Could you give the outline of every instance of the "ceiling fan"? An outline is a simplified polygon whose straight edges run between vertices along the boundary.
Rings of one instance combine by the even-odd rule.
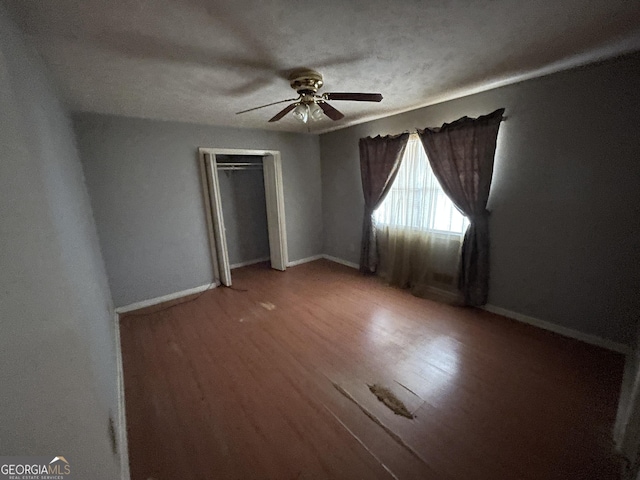
[[[344,118],[343,114],[328,103],[329,100],[348,101],[380,102],[383,98],[380,93],[339,93],[335,92],[319,94],[317,92],[323,85],[323,78],[321,74],[313,70],[304,69],[295,71],[289,75],[290,86],[298,92],[298,97],[275,102],[238,112],[240,114],[278,104],[288,102],[294,102],[287,106],[270,119],[269,122],[276,122],[293,110],[293,116],[304,123],[320,120],[325,115],[335,121]]]

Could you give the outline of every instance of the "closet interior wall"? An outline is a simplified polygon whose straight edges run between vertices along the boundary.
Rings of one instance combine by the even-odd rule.
[[[269,259],[270,254],[263,170],[258,164],[262,165],[262,157],[258,156],[234,155],[216,155],[221,200],[229,258],[231,268],[256,261]],[[254,164],[249,166],[237,164]],[[227,164],[234,164],[231,168]]]

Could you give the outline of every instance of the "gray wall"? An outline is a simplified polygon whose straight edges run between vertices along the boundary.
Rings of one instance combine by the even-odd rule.
[[[493,183],[490,198],[492,245],[490,304],[616,341],[630,343],[640,308],[640,214],[640,93],[640,55],[636,55],[532,80],[356,126],[321,136],[324,242],[324,253],[358,263],[363,204],[359,168],[358,139],[368,135],[387,134],[442,124],[464,116],[477,116],[505,106],[507,119],[500,128]]]
[[[213,279],[197,154],[197,147],[279,150],[282,156],[283,183],[289,259],[293,261],[321,253],[322,241],[321,180],[318,136],[243,129],[226,128],[93,114],[76,114],[74,122],[112,294],[116,305],[121,306],[210,283]]]
[[[263,170],[219,170],[218,174],[229,260],[231,265],[271,256],[270,255],[265,194]],[[243,162],[262,162],[262,157],[252,157],[235,156],[226,158],[230,161]],[[217,160],[222,160],[218,155]]]
[[[118,457],[112,453],[108,428],[110,415],[117,421],[117,390],[112,305],[80,163],[74,142],[70,122],[50,85],[45,71],[36,54],[23,43],[22,35],[0,7],[0,201],[0,454],[8,455],[65,455],[76,478],[112,480],[119,477]]]

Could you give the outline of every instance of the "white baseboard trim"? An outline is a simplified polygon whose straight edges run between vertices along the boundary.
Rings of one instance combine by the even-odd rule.
[[[264,257],[234,264],[230,264],[230,270],[247,266],[262,262],[269,261],[270,257],[266,256],[268,257]]]
[[[350,267],[350,268],[359,269],[359,265],[353,262],[341,259],[340,258],[325,254],[324,253],[321,257],[330,261]]]
[[[582,332],[546,321],[515,312],[496,306],[487,304],[481,308],[487,311],[500,315],[546,330],[574,339],[620,353],[627,355],[633,350],[627,345]]]
[[[323,258],[323,255],[313,255],[315,256],[308,257],[294,261],[288,262],[286,266],[291,267],[299,265],[317,260]]]
[[[320,254],[290,262],[286,266],[291,267],[321,259],[325,259],[333,262],[347,266],[351,268],[359,269],[359,265],[355,263],[344,260],[337,257],[332,256],[324,254]]]
[[[123,365],[121,348],[120,325],[120,315],[114,311],[114,327],[116,356],[117,378],[118,426],[118,451],[120,459],[120,464],[121,480],[130,480],[130,474],[126,420],[125,400],[124,391]]]
[[[173,300],[186,296],[203,292],[210,289],[216,288],[217,284],[212,283],[177,292],[170,294],[134,303],[124,306],[115,308],[115,313],[121,314]]]

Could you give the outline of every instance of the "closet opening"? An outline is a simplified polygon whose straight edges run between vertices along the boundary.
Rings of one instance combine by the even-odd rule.
[[[231,287],[231,269],[238,267],[269,260],[272,268],[284,271],[288,261],[287,252],[280,152],[274,151],[199,148],[199,155],[213,269],[217,283]]]

